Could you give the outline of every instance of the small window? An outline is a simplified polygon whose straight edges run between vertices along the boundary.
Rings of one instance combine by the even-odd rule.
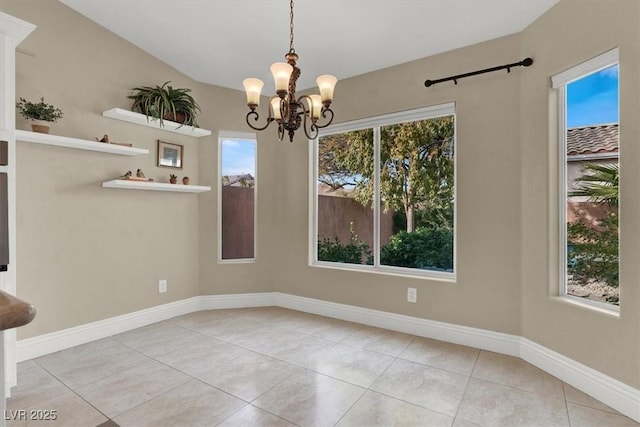
[[[554,77],[553,84],[560,94],[560,149],[559,153],[560,209],[560,295],[615,310],[620,303],[619,282],[619,155],[619,76],[618,53],[616,49],[577,66]]]
[[[257,181],[256,172],[256,140],[253,134],[220,133],[219,140],[219,189],[218,193],[219,205],[219,261],[255,261],[255,222]]]
[[[376,117],[332,127],[318,138],[314,153],[314,190],[315,195],[312,264],[326,267],[359,269],[365,271],[431,277],[455,280],[454,258],[455,202],[455,135],[454,104],[439,106]]]

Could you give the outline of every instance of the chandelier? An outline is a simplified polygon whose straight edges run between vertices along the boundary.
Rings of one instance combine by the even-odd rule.
[[[261,91],[264,85],[262,81],[256,78],[247,78],[243,82],[247,97],[247,104],[250,109],[246,117],[247,124],[254,130],[261,131],[265,129],[274,121],[278,127],[278,138],[281,142],[286,132],[289,137],[289,141],[292,142],[296,131],[301,127],[308,139],[314,139],[318,134],[318,130],[331,124],[334,115],[330,107],[337,78],[332,75],[322,75],[315,79],[321,94],[303,95],[296,99],[296,83],[302,71],[295,65],[298,58],[294,48],[293,0],[290,0],[290,48],[285,57],[287,62],[274,63],[270,68],[275,83],[276,95],[271,98],[268,109],[268,116],[263,126],[257,126],[251,123],[259,121],[259,114],[256,110],[259,105]],[[322,119],[324,124],[318,123]]]

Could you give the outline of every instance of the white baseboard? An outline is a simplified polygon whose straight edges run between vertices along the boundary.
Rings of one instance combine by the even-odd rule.
[[[90,323],[30,338],[17,341],[16,346],[16,357],[18,362],[35,358],[120,333],[191,312],[200,310],[200,296],[178,301]]]
[[[263,293],[226,294],[224,295],[208,295],[200,296],[200,310],[226,309],[233,308],[260,307],[278,305],[276,299],[278,294],[273,292],[265,292]]]
[[[525,338],[521,338],[521,358],[526,361],[602,402],[640,423],[640,390],[634,388],[587,366]]]
[[[246,294],[209,295],[195,297],[145,309],[130,313],[30,338],[17,341],[16,346],[16,357],[18,363],[86,343],[192,312],[202,310],[266,306],[274,304],[274,293],[252,293]]]
[[[520,336],[507,334],[402,315],[287,294],[275,294],[276,305],[296,310],[369,325],[481,349],[498,353],[519,357],[537,367],[604,403],[640,423],[640,391],[563,355]]]
[[[23,340],[17,341],[17,361],[24,361],[177,316],[200,310],[268,306],[277,306],[402,332],[519,357],[597,399],[640,423],[640,390],[634,388],[525,338],[513,335],[408,316],[326,301],[275,292],[266,293],[211,295],[200,296],[155,307]]]
[[[515,356],[520,356],[519,340],[517,336],[419,318],[371,309],[303,297],[288,294],[276,293],[275,298],[278,306],[306,312],[392,330],[472,347]]]

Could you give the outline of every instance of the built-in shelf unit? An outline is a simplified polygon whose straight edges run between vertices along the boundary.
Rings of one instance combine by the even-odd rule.
[[[33,132],[22,130],[15,130],[15,139],[19,141],[35,143],[62,147],[101,152],[129,156],[135,156],[148,154],[150,150],[114,144],[103,143],[95,141],[85,140],[54,135]]]
[[[163,183],[139,181],[118,179],[101,183],[103,188],[111,188],[135,190],[160,191],[172,192],[195,193],[210,191],[211,187],[207,186],[187,185]]]
[[[147,118],[146,115],[118,108],[114,108],[103,112],[103,116],[114,119],[154,128],[184,135],[192,136],[197,138],[212,135],[210,130],[184,125],[172,121],[164,120],[162,128],[158,119]]]

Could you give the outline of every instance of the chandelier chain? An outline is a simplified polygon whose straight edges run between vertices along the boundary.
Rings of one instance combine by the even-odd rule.
[[[293,19],[294,21],[293,4],[293,0],[290,0],[290,50],[288,50],[294,54],[295,50],[293,46],[294,42],[294,26]]]

